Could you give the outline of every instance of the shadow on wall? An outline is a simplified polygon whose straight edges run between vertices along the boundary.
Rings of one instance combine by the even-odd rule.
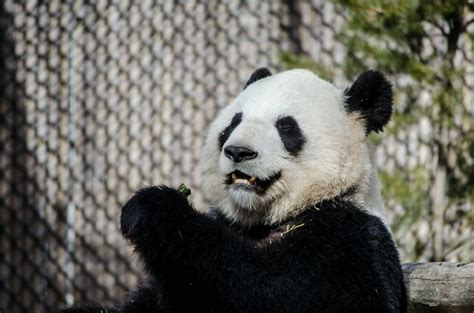
[[[34,125],[28,125],[25,103],[25,85],[17,66],[26,60],[18,58],[17,47],[13,35],[14,17],[5,9],[5,3],[1,3],[0,9],[0,197],[0,305],[13,311],[35,311],[35,303],[42,303],[41,308],[53,309],[55,304],[63,301],[64,294],[63,290],[67,290],[64,279],[52,271],[52,267],[63,265],[51,263],[50,250],[56,243],[43,239],[53,234],[59,243],[65,230],[65,222],[57,223],[53,229],[41,209],[42,193],[47,186],[41,185],[32,166],[40,162],[28,147],[27,136],[27,129],[35,129]],[[58,221],[64,221],[64,217],[57,216]],[[58,210],[55,212],[63,212],[66,210]]]

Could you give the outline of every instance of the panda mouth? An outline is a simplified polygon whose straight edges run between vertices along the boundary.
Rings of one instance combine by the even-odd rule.
[[[260,179],[255,176],[251,176],[237,170],[232,172],[227,175],[226,183],[227,185],[254,191],[261,193],[265,192],[271,185],[281,177],[281,171],[267,179]]]
[[[256,186],[257,182],[257,178],[254,176],[250,176],[239,171],[235,171],[230,174],[230,177],[233,184],[237,184],[252,185]]]

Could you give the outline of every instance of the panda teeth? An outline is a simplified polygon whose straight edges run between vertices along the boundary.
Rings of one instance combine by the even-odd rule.
[[[257,180],[258,179],[254,176],[253,176],[248,179],[239,177],[237,174],[233,173],[231,175],[232,183],[239,184],[251,185],[255,185]]]
[[[231,178],[232,176],[232,181],[235,182],[238,178],[236,174],[234,173],[232,173]]]
[[[249,181],[245,179],[238,179],[234,181],[234,183],[239,184],[244,184],[249,185]]]

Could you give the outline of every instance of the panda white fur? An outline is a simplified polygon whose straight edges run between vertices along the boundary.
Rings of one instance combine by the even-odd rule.
[[[120,306],[108,308],[109,312],[323,312],[406,312],[406,298],[399,258],[390,233],[383,219],[383,202],[367,136],[372,131],[380,131],[389,120],[392,110],[391,84],[377,71],[368,71],[361,75],[351,87],[343,91],[306,70],[292,70],[273,75],[266,69],[259,69],[253,74],[240,95],[220,113],[210,127],[202,158],[203,191],[213,204],[212,212],[202,213],[193,209],[184,196],[175,189],[163,186],[146,188],[136,193],[122,209],[121,221],[122,233],[134,246],[149,277],[148,282]],[[106,308],[96,306],[70,309],[66,312],[97,312]]]
[[[261,79],[251,84],[228,106],[223,110],[211,125],[201,160],[203,172],[203,193],[230,219],[249,226],[260,223],[275,224],[297,214],[308,206],[340,195],[349,190],[353,191],[346,195],[348,199],[370,213],[383,218],[384,208],[380,193],[380,186],[372,158],[371,148],[366,135],[366,120],[361,111],[350,112],[347,102],[349,96],[339,89],[306,70],[295,69]],[[222,178],[237,170],[261,181],[279,176],[263,195],[244,184],[224,184]],[[256,152],[258,157],[237,164],[224,153],[227,147],[244,147]],[[295,125],[289,125],[296,134],[289,133],[287,140],[297,146],[298,151],[290,152],[284,144],[278,123],[286,118],[296,121]],[[390,111],[391,100],[390,85],[385,85],[380,100]],[[216,148],[216,143],[230,124],[232,130],[222,147]],[[232,128],[232,120],[236,117],[239,122]],[[259,70],[256,75],[269,74],[264,70]],[[381,76],[381,83],[385,82]]]

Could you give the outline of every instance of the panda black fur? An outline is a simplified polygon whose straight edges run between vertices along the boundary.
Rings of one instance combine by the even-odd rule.
[[[181,193],[165,186],[151,187],[138,191],[123,207],[121,217],[121,232],[133,245],[149,276],[147,285],[135,291],[127,301],[110,312],[259,312],[406,312],[406,298],[399,258],[391,234],[384,221],[379,185],[366,136],[370,131],[380,131],[390,118],[392,103],[391,86],[379,72],[371,71],[362,74],[348,90],[342,91],[307,71],[295,70],[273,75],[266,69],[259,69],[254,73],[242,92],[218,117],[210,128],[202,160],[204,190],[215,206],[212,212],[197,212]],[[98,312],[97,308],[84,308],[69,312]]]

